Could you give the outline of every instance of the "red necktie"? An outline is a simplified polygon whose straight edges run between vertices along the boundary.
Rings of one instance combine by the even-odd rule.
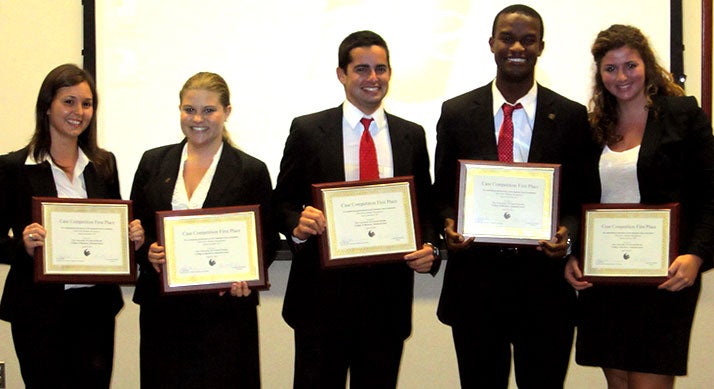
[[[519,103],[514,106],[504,103],[502,107],[504,115],[503,121],[499,133],[497,147],[498,145],[498,160],[504,162],[513,162],[513,127],[512,116],[513,110],[522,108],[522,105]]]
[[[377,159],[376,148],[372,137],[369,131],[370,124],[373,119],[371,118],[362,118],[361,122],[364,128],[360,142],[359,156],[360,160],[360,181],[367,180],[379,179],[378,163]]]

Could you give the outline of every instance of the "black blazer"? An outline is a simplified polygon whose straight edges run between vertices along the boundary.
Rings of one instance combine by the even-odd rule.
[[[137,254],[140,272],[133,299],[138,304],[159,299],[160,290],[160,279],[147,258],[148,248],[157,238],[155,211],[171,210],[171,201],[178,174],[182,151],[186,140],[180,143],[156,148],[144,153],[135,174],[131,195],[134,205],[135,217],[140,219],[145,230],[146,242],[143,247]],[[264,259],[266,269],[274,258],[278,234],[272,226],[270,197],[272,187],[267,167],[263,162],[224,142],[222,152],[204,204],[202,208],[259,204],[263,229]],[[249,301],[253,305],[257,304],[257,293],[253,293],[246,299],[231,299],[237,302]],[[211,294],[205,296],[210,299],[215,297]]]
[[[658,204],[674,202],[680,203],[681,213],[679,228],[680,239],[679,246],[679,254],[696,254],[704,260],[701,271],[712,268],[714,251],[714,139],[710,122],[705,113],[698,107],[695,97],[655,97],[654,102],[654,109],[649,112],[646,127],[641,144],[637,164],[637,176],[642,204]],[[593,143],[586,155],[584,175],[587,179],[585,190],[588,203],[600,203],[601,187],[599,169],[599,162],[603,147]]]
[[[0,318],[7,321],[13,321],[18,319],[43,320],[59,313],[62,308],[64,284],[35,284],[33,280],[34,261],[26,252],[22,239],[22,233],[25,227],[32,223],[32,196],[57,197],[57,192],[49,162],[33,165],[25,165],[29,150],[27,147],[0,157],[0,175],[3,179],[3,190],[4,211],[0,218],[0,225],[6,232],[8,227],[12,229],[13,239],[3,235],[2,240],[5,253],[12,252],[11,268],[7,278],[0,306]],[[101,179],[95,169],[94,164],[90,162],[83,172],[88,198],[111,199],[120,199],[119,182],[116,168],[108,179]],[[98,285],[94,287],[97,293],[106,295],[101,306],[86,308],[115,315],[123,305],[120,288],[116,285]],[[111,154],[111,162],[116,167],[114,156]]]
[[[317,239],[312,237],[305,243],[293,248],[293,259],[282,314],[290,327],[328,325],[338,325],[367,313],[376,328],[391,331],[404,338],[411,332],[411,314],[414,272],[405,264],[398,263],[359,268],[320,270]],[[279,229],[291,243],[292,229],[298,224],[299,216],[304,206],[312,205],[311,184],[317,183],[345,181],[342,130],[342,106],[294,119],[286,142],[277,183],[274,193],[274,201]],[[437,237],[434,232],[430,186],[429,162],[424,131],[421,126],[392,115],[387,114],[393,157],[395,176],[414,176],[422,235],[424,242],[436,242]],[[439,262],[435,262],[433,270],[437,269]]]
[[[437,145],[435,155],[435,176],[434,191],[442,220],[448,218],[456,219],[456,210],[458,166],[458,159],[490,160],[498,161],[497,142],[494,131],[493,116],[493,100],[490,83],[482,87],[451,99],[443,103],[441,115],[437,124]],[[573,189],[577,186],[571,183],[580,175],[577,164],[579,160],[578,156],[585,148],[590,138],[586,110],[583,105],[567,99],[545,87],[538,85],[536,112],[528,162],[535,163],[555,163],[562,164],[561,191],[561,212],[565,218],[577,208],[578,196]],[[565,225],[570,229],[578,228],[572,222]]]
[[[494,129],[493,100],[490,83],[444,102],[437,126],[437,144],[435,156],[435,175],[434,192],[442,223],[445,218],[456,219],[457,205],[458,159],[489,160],[498,160],[496,139]],[[528,162],[562,164],[561,173],[560,224],[566,226],[571,234],[577,234],[582,196],[579,180],[581,172],[579,155],[586,149],[590,135],[586,108],[538,84],[536,112]],[[489,303],[489,295],[478,292],[478,288],[499,283],[504,274],[488,274],[483,266],[490,266],[493,259],[487,253],[488,247],[477,245],[468,250],[449,254],[438,314],[443,322],[450,324],[461,318],[467,318],[478,305]],[[562,262],[534,253],[548,267],[542,269],[549,278],[540,281],[563,284]]]

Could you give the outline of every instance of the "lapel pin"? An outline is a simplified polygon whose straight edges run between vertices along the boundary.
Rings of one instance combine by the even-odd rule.
[[[548,118],[551,120],[555,120],[556,116],[556,114],[554,113],[550,113],[549,115],[548,113]]]

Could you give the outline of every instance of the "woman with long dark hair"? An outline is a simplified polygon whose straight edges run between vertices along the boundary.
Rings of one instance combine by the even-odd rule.
[[[114,155],[97,145],[96,113],[98,101],[94,80],[86,71],[72,64],[65,64],[53,69],[46,77],[40,89],[36,105],[36,125],[33,137],[25,148],[0,157],[3,211],[0,215],[0,227],[12,233],[2,237],[4,261],[12,263],[0,305],[0,318],[10,322],[13,340],[26,388],[109,388],[113,362],[115,317],[123,305],[120,287],[112,284],[79,285],[35,283],[33,279],[34,263],[32,258],[35,248],[43,246],[47,232],[41,224],[32,221],[32,196],[48,197],[121,199]],[[144,243],[144,232],[140,222],[133,219],[127,232],[136,249]]]

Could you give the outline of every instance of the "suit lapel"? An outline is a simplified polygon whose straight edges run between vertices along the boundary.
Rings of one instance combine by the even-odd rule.
[[[654,111],[650,110],[648,116],[645,130],[641,144],[640,150],[639,152],[637,166],[654,166],[652,161],[655,157],[655,153],[659,150],[658,146],[661,141],[661,138],[664,130],[662,122],[655,119],[654,114],[655,115]]]
[[[473,111],[466,114],[471,118],[470,122],[473,127],[474,139],[464,141],[468,143],[468,149],[476,150],[475,155],[468,157],[471,158],[489,160],[498,160],[497,142],[494,131],[493,100],[491,89],[491,83],[485,86],[476,90],[473,107]]]
[[[100,179],[92,162],[90,162],[85,168],[83,172],[83,176],[85,181],[86,189],[88,198],[107,198],[107,199],[116,197],[118,195],[110,193],[111,191],[104,182]]]
[[[229,187],[233,191],[237,190],[236,185],[232,182],[241,178],[236,174],[241,171],[240,161],[236,153],[232,150],[231,146],[224,142],[222,152],[216,168],[215,173],[205,200],[204,201],[203,207],[214,207],[222,205],[220,199],[225,198],[225,192]]]
[[[528,162],[539,162],[544,160],[544,154],[548,148],[552,146],[550,140],[553,139],[553,131],[555,131],[555,120],[558,118],[554,109],[552,96],[545,89],[538,85],[538,90],[536,110],[532,137],[530,146]]]
[[[107,198],[108,196],[104,193],[103,189],[104,189],[100,183],[94,167],[93,163],[90,162],[85,168],[83,172],[87,194],[87,198]]]
[[[57,197],[57,192],[49,162],[44,162],[40,164],[28,165],[24,165],[26,175],[32,189],[32,194],[36,196],[47,197]]]
[[[392,157],[394,169],[394,176],[410,175],[409,159],[404,157],[406,151],[410,149],[411,140],[408,133],[392,119],[390,115],[385,112],[386,118],[388,124],[390,141],[392,150]]]
[[[329,111],[324,117],[325,121],[317,124],[319,137],[315,142],[320,142],[321,158],[323,168],[325,173],[325,177],[319,177],[319,182],[338,182],[345,181],[344,164],[344,150],[342,128],[343,117],[342,110],[342,105]]]
[[[171,202],[178,173],[182,150],[186,141],[185,139],[181,143],[173,147],[167,152],[166,157],[162,159],[159,168],[158,180],[153,185],[155,188],[154,193],[157,197],[159,203],[157,209],[171,209]]]

